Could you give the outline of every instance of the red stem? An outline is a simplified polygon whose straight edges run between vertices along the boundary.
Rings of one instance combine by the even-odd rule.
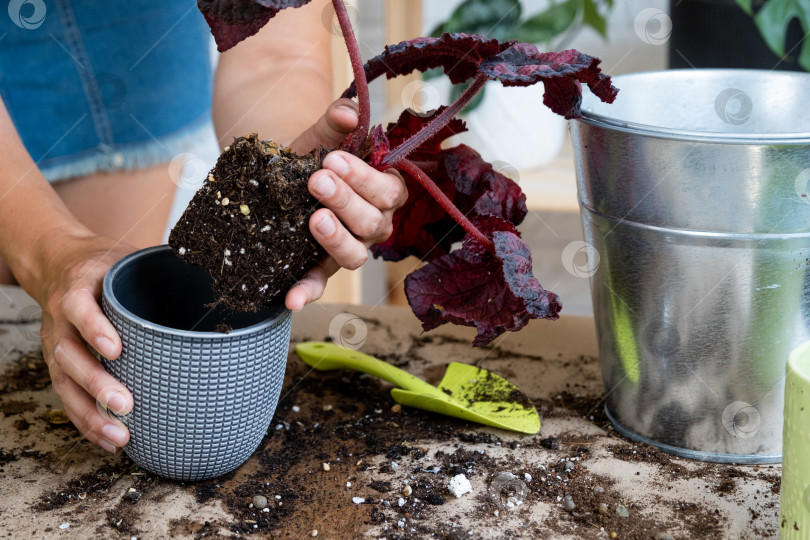
[[[345,150],[351,153],[357,152],[368,135],[370,126],[370,100],[367,80],[359,47],[345,6],[342,0],[331,0],[333,4],[348,51],[355,81],[359,106],[359,119],[357,128],[353,133],[350,142]]]
[[[440,114],[431,119],[420,131],[412,136],[386,156],[381,165],[389,166],[400,161],[437,133],[451,121],[473,99],[489,80],[486,76],[479,74],[457,100],[449,106]]]
[[[453,203],[439,187],[414,163],[404,158],[394,164],[395,167],[401,169],[417,180],[421,185],[442,207],[466,232],[472,236],[490,252],[495,254],[495,247],[492,241],[485,236]]]

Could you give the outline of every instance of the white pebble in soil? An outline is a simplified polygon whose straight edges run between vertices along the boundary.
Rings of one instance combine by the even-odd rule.
[[[604,515],[608,515],[609,513],[609,506],[605,503],[603,502],[599,504],[597,509],[598,513]]]
[[[353,503],[358,504],[362,504],[366,502],[366,499],[363,497],[353,497],[352,499]]]
[[[576,506],[571,495],[566,495],[563,500],[563,509],[568,512],[573,512],[576,508]]]
[[[448,486],[448,490],[457,498],[463,497],[463,495],[472,491],[472,487],[470,482],[464,474],[459,474],[450,479]]]

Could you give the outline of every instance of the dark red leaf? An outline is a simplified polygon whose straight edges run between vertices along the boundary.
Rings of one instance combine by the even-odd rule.
[[[197,3],[208,24],[215,39],[219,51],[224,52],[243,40],[255,34],[273,17],[281,10],[292,7],[299,7],[306,4],[311,0],[198,0]]]
[[[390,150],[390,144],[388,139],[383,131],[381,126],[379,125],[373,127],[362,148],[358,151],[358,155],[365,156],[364,159],[373,167],[380,168],[382,162]]]
[[[419,183],[404,171],[400,171],[405,181],[408,192],[408,198],[405,204],[393,214],[393,234],[387,241],[371,246],[372,255],[395,262],[411,255],[427,260],[446,254],[454,241],[460,240],[463,235],[463,230],[455,228],[455,223]],[[467,129],[461,120],[455,119],[415,150],[411,155],[411,159],[418,164],[452,200],[455,193],[453,182],[444,174],[439,162],[442,141]],[[421,129],[433,115],[421,116],[409,111],[404,111],[396,122],[388,125],[387,137],[391,146],[396,146]]]
[[[477,75],[479,63],[508,48],[514,41],[500,43],[496,40],[478,34],[446,33],[439,38],[421,37],[385,47],[385,52],[368,61],[365,65],[366,76],[369,82],[383,75],[389,78],[408,74],[415,70],[422,72],[441,66],[454,84],[463,82]],[[344,97],[354,97],[356,93],[354,84],[344,93]]]
[[[503,218],[515,225],[521,223],[527,212],[525,195],[517,184],[509,178],[498,172],[473,149],[465,145],[460,145],[440,152],[441,165],[447,175],[452,181],[456,191],[453,201],[462,212],[471,217],[489,215]]]
[[[562,306],[556,294],[544,290],[531,271],[531,252],[512,225],[499,218],[488,217],[474,220],[477,227],[494,241],[497,255],[491,254],[469,236],[465,238],[462,248],[429,263],[409,275],[405,282],[406,293],[412,309],[422,322],[424,330],[428,331],[447,322],[476,327],[478,333],[472,345],[479,346],[486,345],[504,332],[520,330],[531,318],[557,319]]]
[[[535,46],[524,43],[517,43],[489,59],[484,60],[479,67],[480,72],[493,80],[499,80],[505,86],[528,86],[543,81],[545,89],[544,103],[555,112],[569,119],[581,116],[581,93],[579,82],[586,83],[594,94],[604,101],[610,103],[614,101],[618,91],[611,83],[610,78],[602,73],[598,66],[600,60],[572,49],[566,51],[541,53]]]
[[[443,106],[438,109],[426,114],[418,114],[410,109],[402,112],[397,122],[388,124],[387,135],[391,145],[394,149],[420,130],[434,117],[442,113],[447,108]],[[443,142],[450,137],[467,131],[465,123],[458,118],[454,118],[431,138],[427,139],[424,143],[408,156],[410,160],[415,162],[436,161]]]
[[[460,145],[440,152],[435,162],[439,165],[431,176],[440,186],[460,211],[471,219],[477,216],[494,216],[503,218],[516,225],[522,222],[527,212],[525,195],[517,184],[507,177],[499,173],[473,149],[465,145]],[[462,240],[467,233],[446,212],[442,213],[437,210],[429,215],[432,220],[421,225],[427,233],[420,248],[408,253],[419,256],[423,253],[429,253],[423,260],[430,260],[447,253],[453,244]],[[407,227],[415,227],[420,225],[411,218],[416,214],[412,207],[396,210],[406,216]],[[394,233],[394,238],[388,240],[392,243],[403,243],[407,239]],[[413,204],[423,205],[433,203],[433,198],[428,200],[416,199]],[[413,180],[415,187],[410,189],[425,190]]]
[[[427,260],[446,254],[453,242],[443,238],[440,232],[430,226],[432,224],[445,223],[446,213],[442,208],[418,182],[406,174],[402,173],[408,192],[408,198],[405,204],[395,212],[392,219],[393,232],[387,241],[370,246],[371,251],[374,256],[390,261],[398,261],[412,255]],[[437,182],[441,189],[452,192],[452,185],[447,179],[445,184]]]

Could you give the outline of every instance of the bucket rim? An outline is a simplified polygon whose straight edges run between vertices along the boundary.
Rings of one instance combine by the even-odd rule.
[[[638,122],[628,121],[595,112],[587,108],[587,101],[597,101],[596,97],[589,92],[583,92],[582,118],[574,120],[584,123],[617,131],[668,139],[727,144],[796,145],[810,145],[810,130],[785,133],[727,133],[669,128]],[[693,69],[672,69],[629,73],[610,77],[620,93],[622,81],[634,79],[667,78],[677,78],[687,74],[692,78],[699,77],[715,77],[728,76],[758,78],[766,77],[783,79],[787,85],[791,81],[802,80],[810,83],[810,73],[794,71],[775,71],[756,69],[715,68],[697,68]]]

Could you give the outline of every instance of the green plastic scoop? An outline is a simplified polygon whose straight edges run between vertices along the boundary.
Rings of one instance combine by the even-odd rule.
[[[530,434],[536,434],[540,428],[540,419],[532,402],[516,387],[505,379],[489,371],[463,363],[450,363],[443,378],[437,388],[403,370],[371,356],[326,342],[304,342],[296,345],[296,353],[308,365],[317,370],[351,369],[367,373],[398,386],[390,392],[395,401],[401,404],[490,426]]]

